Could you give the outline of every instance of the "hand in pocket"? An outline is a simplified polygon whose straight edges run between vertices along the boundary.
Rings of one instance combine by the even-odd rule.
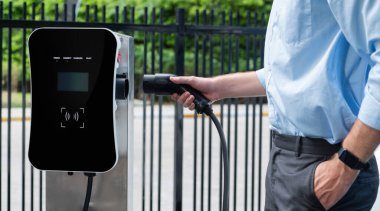
[[[328,160],[319,164],[315,170],[314,183],[314,188],[315,194],[317,198],[325,209],[329,209],[337,203],[347,192],[351,186],[358,175],[359,171],[353,170],[347,166],[338,158],[337,153]]]

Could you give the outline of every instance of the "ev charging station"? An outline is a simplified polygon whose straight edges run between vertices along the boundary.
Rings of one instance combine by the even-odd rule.
[[[83,173],[92,174],[96,173],[92,187],[92,195],[89,210],[96,210],[119,211],[132,210],[133,174],[133,119],[134,65],[134,45],[132,37],[116,33],[104,28],[41,28],[34,31],[29,37],[29,47],[31,71],[32,93],[31,129],[29,151],[29,160],[34,167],[46,171],[46,211],[71,211],[82,210],[86,194],[87,178]]]

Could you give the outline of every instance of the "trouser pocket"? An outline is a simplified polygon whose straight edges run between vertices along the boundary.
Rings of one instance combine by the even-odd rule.
[[[275,162],[273,162],[272,173],[273,177],[272,181],[273,191],[277,209],[282,211],[291,210],[323,210],[323,208],[316,196],[314,190],[314,176],[316,167],[323,161],[327,160],[327,156],[318,155],[302,154],[296,157],[293,151],[282,150],[277,157]]]

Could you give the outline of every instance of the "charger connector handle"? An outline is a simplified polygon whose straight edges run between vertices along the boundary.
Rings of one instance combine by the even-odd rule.
[[[202,94],[197,90],[190,86],[186,84],[176,84],[171,81],[169,77],[174,77],[177,75],[171,74],[155,74],[151,75],[147,74],[143,76],[143,91],[148,94],[163,95],[170,95],[176,93],[181,95],[186,92],[188,92],[196,98],[194,99],[195,109],[199,114],[205,113],[210,110],[211,101]]]

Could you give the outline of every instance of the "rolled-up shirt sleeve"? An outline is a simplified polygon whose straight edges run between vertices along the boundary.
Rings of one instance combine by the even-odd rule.
[[[266,88],[266,84],[267,72],[265,68],[264,68],[257,70],[256,73],[261,84],[264,88],[265,90]]]
[[[335,18],[347,40],[359,55],[368,62],[371,68],[368,76],[368,80],[365,89],[365,95],[361,104],[358,118],[367,125],[375,129],[380,130],[380,17],[379,13],[380,9],[380,1],[376,0],[328,0],[330,8]],[[363,70],[363,74],[365,74],[365,70]]]

